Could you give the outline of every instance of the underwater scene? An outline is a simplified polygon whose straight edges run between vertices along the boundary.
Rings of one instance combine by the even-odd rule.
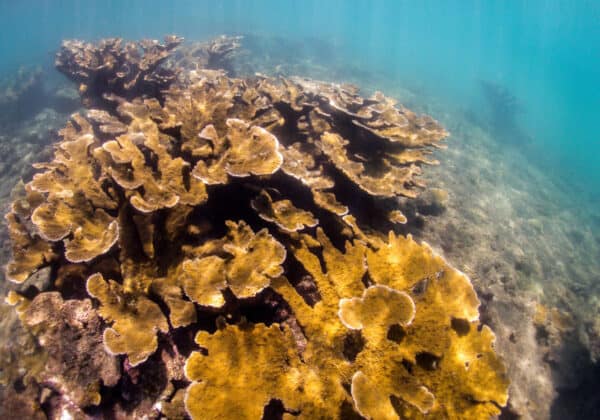
[[[596,419],[600,418],[600,27],[600,3],[593,1],[422,1],[310,0],[132,1],[27,0],[0,2],[0,260],[0,419]]]

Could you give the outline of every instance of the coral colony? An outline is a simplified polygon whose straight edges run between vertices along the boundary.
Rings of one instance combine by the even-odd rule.
[[[57,68],[76,83],[87,112],[73,115],[61,133],[51,162],[35,164],[38,172],[15,200],[7,217],[14,256],[6,271],[12,282],[23,283],[48,266],[49,280],[44,287],[23,287],[7,297],[40,346],[37,362],[32,361],[28,377],[50,385],[61,402],[54,415],[64,412],[197,419],[260,419],[267,410],[278,409],[283,418],[490,418],[506,404],[508,383],[504,366],[493,350],[494,333],[479,323],[479,301],[469,279],[426,246],[398,233],[397,227],[408,220],[397,207],[398,197],[414,198],[426,186],[419,180],[422,164],[433,164],[431,149],[439,146],[448,133],[431,117],[417,115],[379,93],[364,99],[355,87],[297,78],[231,77],[220,67],[239,44],[239,39],[222,37],[184,54],[181,39],[170,35],[163,44],[153,41],[126,43],[114,38],[94,44],[66,40],[56,57]]]

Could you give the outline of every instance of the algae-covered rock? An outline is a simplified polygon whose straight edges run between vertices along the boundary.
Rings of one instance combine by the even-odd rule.
[[[102,325],[100,317],[93,308],[90,299],[79,300],[75,299],[64,301],[58,292],[48,292],[37,295],[21,316],[23,323],[36,337],[40,344],[49,355],[43,371],[35,378],[60,393],[76,405],[82,407],[97,405],[101,402],[100,388],[103,386],[112,387],[116,385],[121,376],[116,358],[105,352],[102,345]]]

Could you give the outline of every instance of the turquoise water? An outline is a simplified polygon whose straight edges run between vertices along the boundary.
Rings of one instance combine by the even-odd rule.
[[[590,1],[573,2],[550,0],[521,2],[513,1],[301,1],[29,1],[2,1],[0,17],[0,73],[7,73],[24,64],[51,63],[53,53],[63,38],[94,39],[107,36],[119,36],[127,38],[160,37],[167,33],[176,33],[190,39],[199,39],[218,34],[258,34],[305,42],[307,48],[289,52],[301,56],[316,44],[323,47],[323,61],[333,58],[364,74],[379,74],[375,87],[388,90],[395,85],[406,87],[420,94],[423,104],[433,97],[477,120],[487,121],[487,127],[497,131],[498,140],[523,149],[532,163],[541,164],[561,179],[571,179],[595,197],[600,186],[600,140],[597,127],[600,112],[600,2]],[[482,81],[515,98],[515,106],[506,111],[501,104],[490,105],[498,96],[483,96]],[[490,116],[499,112],[511,114]]]

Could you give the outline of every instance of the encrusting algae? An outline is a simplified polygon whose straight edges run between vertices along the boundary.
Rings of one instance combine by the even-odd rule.
[[[425,186],[419,179],[422,165],[437,163],[428,156],[448,134],[435,120],[400,107],[380,93],[364,99],[355,87],[296,78],[232,77],[218,68],[239,44],[239,39],[222,37],[191,54],[176,52],[181,39],[170,35],[163,44],[153,41],[124,44],[116,38],[95,44],[66,40],[57,56],[57,68],[78,83],[87,113],[74,115],[61,133],[52,162],[35,165],[41,171],[26,185],[7,216],[14,256],[7,269],[9,279],[22,285],[10,300],[19,307],[19,317],[53,361],[65,357],[56,340],[75,343],[94,359],[92,365],[76,356],[67,364],[51,364],[33,377],[60,397],[62,409],[85,417],[84,412],[156,418],[187,415],[195,419],[258,419],[277,406],[283,418],[492,418],[508,402],[506,371],[493,349],[493,331],[479,323],[479,301],[469,279],[424,245],[393,231],[407,219],[397,206],[397,197],[415,198]],[[49,266],[50,284],[45,288],[27,287],[29,277]],[[130,387],[142,395],[133,399]]]

